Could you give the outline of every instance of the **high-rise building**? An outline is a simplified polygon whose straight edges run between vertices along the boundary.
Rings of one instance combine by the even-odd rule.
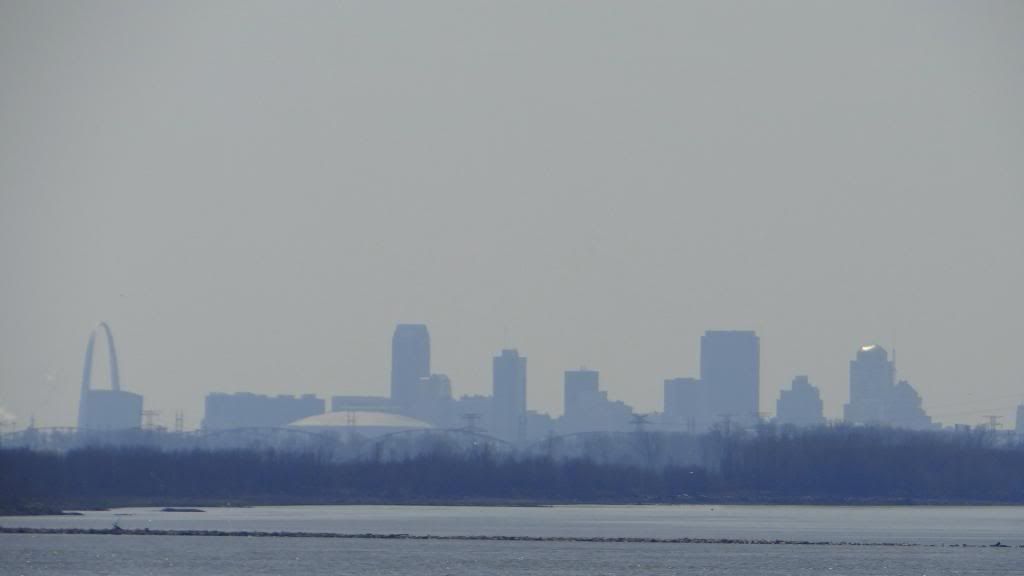
[[[713,423],[712,413],[710,407],[708,388],[705,383],[695,378],[675,378],[664,380],[664,389],[663,419],[666,425],[687,431],[692,434],[706,431]]]
[[[609,400],[606,392],[599,390],[599,374],[595,371],[583,369],[576,371],[566,371],[564,384],[565,410],[559,424],[562,433],[569,433],[599,431],[619,431],[628,429],[633,415],[632,409],[622,402]]]
[[[758,336],[752,331],[707,331],[701,339],[701,380],[708,388],[713,418],[729,420],[743,426],[751,426],[758,422],[759,402],[760,344]]]
[[[399,407],[409,407],[416,401],[418,385],[422,378],[430,377],[430,340],[428,331],[426,326],[421,324],[398,324],[393,335],[392,346],[391,380],[390,384],[391,398]]]
[[[884,425],[915,429],[928,429],[936,427],[923,409],[921,397],[913,387],[905,380],[895,381],[896,370],[885,349],[874,344],[862,346],[858,351],[856,357],[850,364],[849,403],[844,406],[844,420],[850,423],[870,425]]]
[[[1016,414],[1016,433],[1020,436],[1024,436],[1024,403],[1018,406]]]
[[[493,358],[493,413],[496,436],[507,441],[520,442],[526,438],[526,379],[527,359],[519,355],[518,351],[513,349],[504,349],[500,355]]]
[[[844,406],[844,420],[851,423],[870,424],[882,423],[887,402],[894,383],[894,367],[885,349],[874,344],[862,346],[858,351],[855,359],[850,362],[849,391],[849,403]]]
[[[790,390],[782,390],[776,406],[776,418],[779,424],[801,426],[812,426],[824,424],[823,405],[818,388],[810,384],[808,376],[798,376],[793,379]]]
[[[564,375],[564,416],[570,419],[583,416],[589,399],[597,395],[599,390],[599,372],[591,370],[582,369],[573,371],[566,371]]]
[[[892,390],[892,394],[885,413],[886,422],[893,426],[919,430],[932,429],[937,427],[923,409],[923,404],[921,396],[907,380],[899,380]]]
[[[453,404],[450,378],[445,374],[432,374],[427,377],[421,378],[414,390],[415,398],[412,404],[404,409],[404,412],[421,420],[428,422],[437,427],[446,428],[454,425]]]
[[[451,385],[450,378],[444,374],[432,374],[429,376],[421,379],[416,390],[416,402],[427,402],[447,399],[451,399]]]

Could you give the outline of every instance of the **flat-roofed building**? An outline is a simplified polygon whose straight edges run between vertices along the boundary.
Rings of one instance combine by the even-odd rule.
[[[709,390],[706,384],[695,378],[673,378],[664,381],[663,422],[669,429],[681,430],[691,433],[700,433],[705,431],[715,422],[710,406]]]
[[[312,394],[306,394],[299,397],[288,395],[269,396],[244,392],[231,394],[213,393],[207,395],[205,401],[205,412],[202,426],[203,430],[216,430],[246,428],[282,427],[298,420],[325,412],[325,401]]]
[[[752,331],[707,331],[701,339],[700,379],[708,388],[712,413],[715,420],[727,420],[743,426],[752,426],[759,421],[760,338]]]
[[[492,364],[493,404],[492,408],[495,428],[494,432],[497,437],[510,442],[519,442],[525,440],[527,419],[526,398],[526,375],[527,359],[519,355],[518,350],[506,349],[493,359]]]
[[[81,400],[85,404],[82,411],[83,419],[79,423],[79,427],[88,430],[119,430],[140,428],[142,420],[143,400],[142,395],[120,390],[112,390],[98,389],[83,392]]]

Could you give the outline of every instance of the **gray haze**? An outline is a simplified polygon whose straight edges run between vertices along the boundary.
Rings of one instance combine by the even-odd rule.
[[[698,375],[699,339],[705,329],[754,329],[762,341],[761,410],[773,412],[779,389],[800,373],[821,387],[827,416],[838,417],[848,394],[847,365],[864,342],[896,348],[899,373],[917,388],[936,421],[976,423],[987,413],[1009,415],[1023,398],[1024,290],[1024,2],[251,2],[43,2],[2,0],[0,18],[0,404],[24,425],[33,414],[39,425],[73,425],[86,340],[97,321],[109,321],[117,341],[124,388],[138,393],[171,424],[176,409],[197,426],[205,392],[387,394],[391,334],[397,322],[423,322],[430,326],[433,370],[449,374],[455,394],[490,392],[491,356],[512,345],[529,358],[528,405],[560,414],[563,371],[584,365],[601,371],[602,387],[642,411],[660,410],[663,378]]]

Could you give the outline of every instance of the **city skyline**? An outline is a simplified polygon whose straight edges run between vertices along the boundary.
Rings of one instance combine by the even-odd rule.
[[[850,351],[870,342],[898,352],[900,368],[936,419],[981,420],[995,408],[1010,423],[1024,388],[1018,357],[1022,342],[1024,171],[1024,80],[1017,55],[1024,52],[1019,2],[967,7],[958,3],[690,3],[559,5],[520,3],[472,5],[325,3],[303,9],[281,5],[249,10],[142,5],[128,11],[107,2],[85,9],[50,2],[7,2],[0,5],[0,74],[11,80],[0,100],[0,408],[23,424],[66,425],[75,422],[83,340],[102,319],[117,330],[123,384],[161,410],[165,424],[180,409],[191,427],[199,424],[205,390],[387,395],[393,325],[406,321],[430,325],[435,363],[458,394],[487,394],[495,352],[514,347],[530,359],[528,408],[560,413],[564,370],[586,365],[600,370],[602,389],[647,413],[660,407],[664,379],[699,374],[699,339],[706,329],[755,330],[762,340],[760,411],[772,413],[779,390],[803,373],[820,389],[827,417],[838,418],[846,401]]]
[[[493,357],[491,395],[455,394],[448,375],[431,372],[430,328],[423,324],[396,324],[391,343],[390,389],[388,396],[357,396],[341,390],[328,401],[309,393],[295,394],[295,389],[274,395],[261,395],[246,391],[229,394],[219,390],[205,392],[204,429],[256,426],[283,426],[303,417],[331,411],[386,411],[411,416],[421,423],[440,428],[454,428],[463,417],[483,418],[486,430],[505,441],[522,442],[542,429],[566,432],[622,428],[637,415],[645,414],[630,405],[627,398],[610,398],[600,384],[600,372],[585,367],[564,372],[562,414],[527,409],[527,359],[515,349],[505,348]],[[760,339],[755,331],[707,330],[700,340],[700,377],[675,377],[664,379],[662,407],[648,414],[659,414],[656,424],[674,430],[702,433],[719,423],[750,428],[763,420],[806,425],[826,422],[819,387],[812,385],[806,375],[795,375],[790,390],[780,389],[774,414],[755,410],[760,392]],[[935,429],[964,422],[935,422],[923,407],[922,396],[905,380],[897,380],[896,357],[877,344],[860,345],[849,365],[849,402],[843,405],[843,417],[831,421],[855,424],[878,424],[915,429]],[[138,427],[143,415],[143,396],[121,391],[116,347],[110,326],[103,321],[88,335],[76,426],[92,429]],[[101,330],[106,338],[111,390],[94,390],[92,386],[96,334]],[[986,414],[990,425],[999,425],[999,415]],[[149,406],[146,415],[151,419],[161,413]],[[287,402],[283,411],[271,405],[278,400]],[[1020,429],[1020,407],[1014,425]]]
[[[29,573],[359,574],[745,574],[1012,573],[1024,562],[1024,15],[1024,0],[777,0],[575,1],[0,0],[0,559]]]

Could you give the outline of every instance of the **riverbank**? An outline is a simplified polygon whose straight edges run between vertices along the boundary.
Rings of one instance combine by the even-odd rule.
[[[248,498],[227,500],[209,499],[191,499],[107,498],[93,501],[85,500],[0,506],[0,517],[23,516],[57,516],[80,515],[82,511],[101,511],[124,508],[154,508],[166,512],[200,512],[207,508],[241,508],[299,506],[410,506],[433,507],[500,507],[523,508],[565,506],[650,506],[677,505],[734,506],[842,506],[846,507],[993,506],[1020,506],[1024,503],[983,500],[953,500],[898,498],[840,498],[818,497],[786,498],[750,495],[737,495],[730,497],[682,497],[664,500],[594,499],[480,499],[473,498],[457,499],[391,499],[369,498],[334,500],[330,499],[279,497],[275,498]]]
[[[313,532],[271,531],[172,530],[150,529],[124,529],[116,526],[107,529],[45,528],[0,527],[0,534],[55,535],[169,536],[269,538],[306,538],[339,539],[462,541],[517,542],[672,544],[723,544],[746,545],[903,547],[982,548],[1015,548],[998,542],[986,545],[958,544],[935,544],[904,542],[862,542],[765,539],[701,538],[651,538],[615,537],[532,536],[453,535]],[[1015,547],[1024,548],[1024,544]]]

